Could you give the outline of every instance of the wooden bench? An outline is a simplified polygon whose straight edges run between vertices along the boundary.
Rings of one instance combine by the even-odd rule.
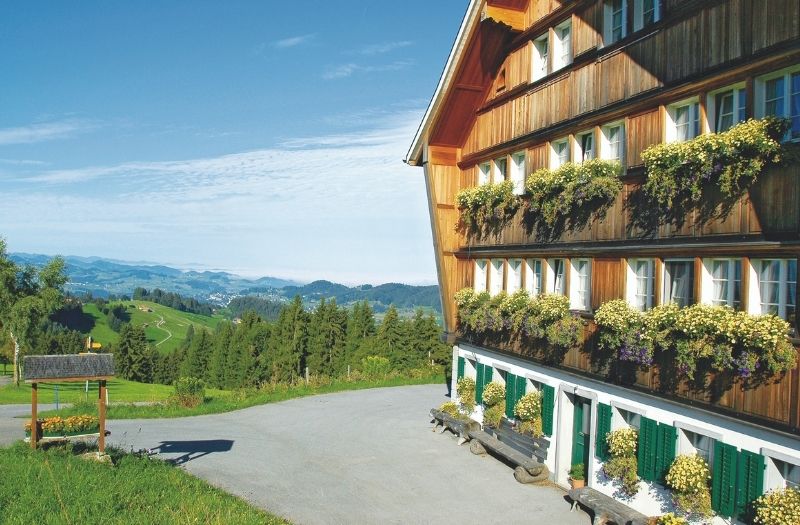
[[[547,458],[547,453],[550,443],[548,439],[544,437],[534,438],[533,436],[517,432],[511,422],[503,418],[498,428],[485,426],[484,431],[506,444],[526,455],[535,458],[541,463],[545,463]]]
[[[529,457],[507,444],[502,442],[495,437],[481,430],[473,430],[468,432],[471,440],[470,451],[477,455],[485,455],[488,451],[515,466],[514,477],[519,483],[530,483],[543,481],[549,478],[549,471],[545,465],[533,458]]]
[[[430,414],[433,420],[434,425],[433,430],[442,433],[448,430],[459,437],[458,446],[469,440],[469,432],[472,430],[477,430],[481,427],[476,421],[469,419],[462,419],[456,418],[447,413],[437,409],[431,409]]]
[[[608,523],[613,523],[617,525],[647,525],[649,522],[649,518],[626,505],[594,489],[586,487],[570,490],[568,494],[573,502],[571,510],[574,511],[578,504],[582,505],[592,511],[593,517],[592,525],[604,525]]]

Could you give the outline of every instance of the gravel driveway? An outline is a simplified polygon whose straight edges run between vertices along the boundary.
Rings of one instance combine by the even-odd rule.
[[[110,421],[111,443],[126,449],[158,449],[162,458],[176,460],[188,471],[263,508],[299,524],[472,523],[491,524],[542,523],[550,525],[590,525],[590,517],[580,510],[572,513],[561,489],[521,485],[514,480],[511,468],[490,457],[473,456],[466,446],[457,447],[453,435],[432,433],[427,411],[444,400],[443,385],[373,389],[309,397],[251,408],[231,413],[178,419]],[[13,410],[0,408],[0,435],[8,430],[2,419]],[[21,430],[20,419],[11,423]]]

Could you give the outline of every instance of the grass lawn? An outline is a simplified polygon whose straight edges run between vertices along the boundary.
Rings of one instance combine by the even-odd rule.
[[[74,524],[104,523],[113,524],[261,524],[283,524],[285,520],[253,508],[244,501],[226,493],[179,469],[161,461],[113,452],[114,466],[81,459],[68,447],[52,447],[45,451],[31,451],[29,447],[21,443],[0,451],[0,521],[5,524],[57,523]]]
[[[321,384],[308,386],[268,385],[257,390],[224,391],[206,390],[206,402],[194,408],[187,408],[166,404],[139,406],[129,404],[109,406],[107,414],[109,419],[139,419],[180,417],[227,412],[259,405],[312,395],[373,388],[423,384],[441,383],[444,389],[444,377],[407,378],[399,377],[390,379],[369,381],[365,380],[359,381],[333,380]],[[40,417],[58,415],[63,417],[82,414],[96,414],[96,405],[85,404],[58,411],[40,412]]]
[[[115,379],[107,382],[110,403],[156,402],[166,400],[173,392],[173,387],[164,385],[139,383],[120,379]],[[88,397],[85,391],[85,383],[40,383],[38,389],[38,403],[55,403],[56,385],[58,388],[59,403],[75,403],[87,400],[92,402],[96,401],[98,393],[98,382],[90,382]],[[0,404],[18,404],[31,403],[31,390],[30,385],[22,383],[17,388],[12,384],[0,387]],[[210,390],[208,395],[221,395],[222,391]]]

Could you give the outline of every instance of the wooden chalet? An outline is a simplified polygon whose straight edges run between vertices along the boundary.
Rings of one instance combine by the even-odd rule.
[[[648,178],[641,153],[654,144],[690,141],[700,135],[723,132],[745,120],[773,116],[790,119],[789,130],[781,140],[787,148],[800,140],[800,0],[471,0],[437,88],[405,160],[424,169],[446,333],[453,346],[453,383],[466,374],[480,384],[492,380],[543,392],[545,425],[553,442],[546,462],[556,483],[566,485],[571,464],[585,461],[589,486],[612,496],[615,487],[602,476],[601,432],[632,425],[641,431],[668,426],[675,443],[658,442],[666,455],[696,453],[706,458],[716,479],[713,488],[717,523],[731,523],[756,496],[771,489],[800,485],[800,365],[764,384],[750,385],[740,381],[697,389],[683,383],[664,389],[656,366],[626,375],[595,366],[594,312],[609,299],[624,299],[644,310],[666,302],[721,304],[756,315],[772,312],[790,323],[792,344],[800,346],[797,281],[800,252],[800,162],[788,161],[765,168],[753,186],[723,213],[709,217],[697,209],[686,210],[680,220],[662,221],[649,231],[640,227],[630,202]],[[458,192],[480,185],[513,180],[515,194],[525,194],[525,177],[542,168],[555,169],[567,162],[580,163],[592,158],[620,162],[623,188],[608,209],[581,229],[565,229],[546,239],[525,226],[524,210],[489,234],[476,235],[459,226]],[[585,321],[582,342],[555,362],[543,360],[518,340],[500,342],[466,333],[459,325],[454,295],[465,288],[491,292],[561,293],[569,298],[572,313]],[[641,490],[629,505],[650,516],[664,511],[659,480],[644,480],[649,490]],[[480,421],[483,413],[479,405],[471,416]]]

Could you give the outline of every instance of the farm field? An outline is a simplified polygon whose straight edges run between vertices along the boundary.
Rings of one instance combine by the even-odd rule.
[[[125,311],[130,317],[130,323],[135,326],[144,326],[146,335],[149,343],[162,353],[168,353],[178,348],[185,339],[189,326],[194,325],[195,332],[202,327],[212,331],[223,318],[220,314],[211,317],[186,312],[182,312],[169,307],[146,301],[124,301],[115,303],[109,303],[109,308],[121,304],[125,306]],[[104,345],[115,344],[118,340],[118,334],[111,329],[105,316],[94,303],[90,303],[83,306],[83,312],[94,319],[94,325],[89,335],[96,341]],[[143,311],[141,307],[152,311]]]

